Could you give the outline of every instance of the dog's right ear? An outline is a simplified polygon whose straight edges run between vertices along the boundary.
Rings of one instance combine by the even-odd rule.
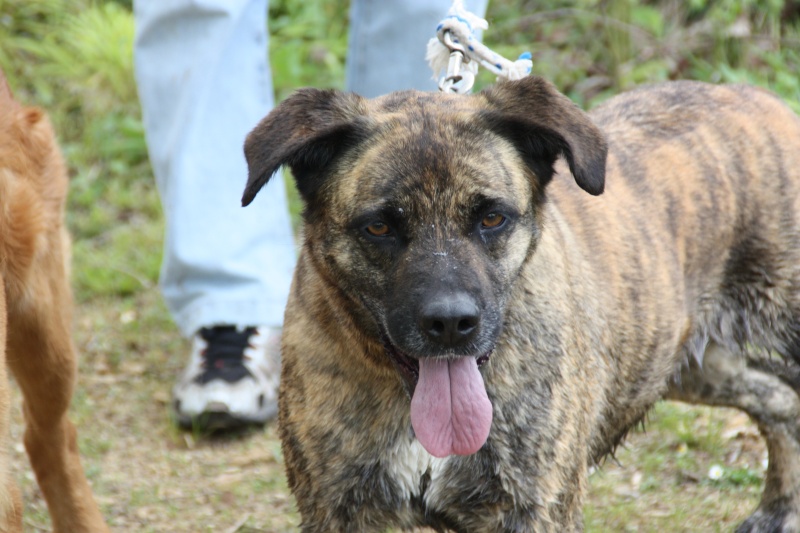
[[[248,206],[260,190],[283,164],[291,168],[299,191],[306,203],[311,203],[322,182],[324,171],[342,151],[356,143],[368,133],[365,100],[356,94],[338,91],[306,88],[297,91],[279,105],[258,124],[247,136],[244,149],[249,171],[248,180],[242,199],[242,206]]]
[[[553,84],[539,77],[528,76],[519,80],[502,82],[480,93],[489,106],[483,115],[486,125],[512,142],[544,186],[553,176],[553,164],[558,156],[564,157],[577,184],[589,194],[598,195],[603,192],[605,181],[605,170],[608,146],[604,134],[579,107],[557,90]]]

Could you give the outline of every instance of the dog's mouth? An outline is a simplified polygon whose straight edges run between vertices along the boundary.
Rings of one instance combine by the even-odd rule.
[[[386,352],[397,370],[403,378],[404,384],[409,398],[412,398],[419,379],[419,359],[410,356],[402,351],[389,341],[388,337],[384,334],[382,340]],[[482,367],[490,358],[493,352],[493,349],[479,356],[475,357],[478,368]],[[467,358],[472,356],[463,356]]]
[[[403,352],[389,341],[388,336],[384,336],[383,342],[387,353],[403,379],[408,393],[411,398],[411,422],[417,438],[426,450],[434,456],[467,455],[477,452],[487,440],[492,420],[492,409],[479,368],[487,362],[492,354],[491,350],[479,356],[469,356],[442,358],[427,357],[418,359]]]

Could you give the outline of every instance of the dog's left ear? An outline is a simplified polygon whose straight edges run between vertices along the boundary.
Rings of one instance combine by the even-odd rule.
[[[604,190],[607,143],[601,131],[582,110],[547,81],[539,77],[529,76],[517,81],[502,82],[480,93],[488,105],[481,115],[489,128],[510,141],[522,155],[526,163],[544,185],[553,177],[553,165],[559,156],[565,157],[576,182],[584,190],[593,195],[600,195]]]
[[[356,94],[307,88],[296,91],[263,119],[247,136],[244,149],[249,170],[247,183],[242,200],[242,206],[248,206],[281,165],[288,165],[292,171],[299,191],[307,205],[312,202],[322,183],[325,171],[337,156],[368,133],[364,99]]]

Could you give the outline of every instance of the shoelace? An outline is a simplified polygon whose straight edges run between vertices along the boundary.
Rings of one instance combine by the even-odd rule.
[[[256,327],[250,327],[240,330],[233,326],[217,326],[210,328],[202,328],[198,334],[206,341],[207,345],[202,355],[204,360],[204,371],[194,379],[201,385],[215,379],[221,379],[230,383],[234,383],[245,377],[252,375],[244,365],[244,350],[250,346],[249,340],[256,332]]]

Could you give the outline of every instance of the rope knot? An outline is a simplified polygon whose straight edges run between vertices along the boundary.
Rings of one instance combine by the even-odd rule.
[[[531,53],[525,52],[518,59],[512,62],[491,50],[479,41],[480,31],[488,29],[488,22],[465,9],[462,0],[454,0],[448,14],[438,25],[436,31],[437,37],[431,39],[428,44],[426,58],[434,73],[434,78],[439,80],[439,91],[461,94],[467,93],[472,87],[480,65],[493,72],[500,78],[518,80],[530,74],[532,67]]]

